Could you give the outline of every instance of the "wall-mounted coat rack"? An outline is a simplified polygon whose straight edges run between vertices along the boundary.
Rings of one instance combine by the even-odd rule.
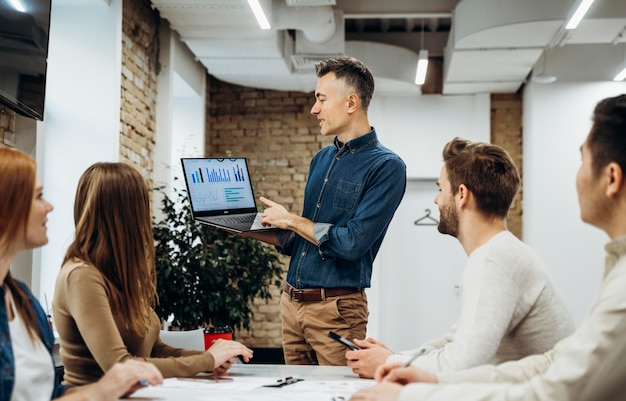
[[[431,216],[430,217],[431,211],[430,209],[425,209],[425,215],[421,217],[414,221],[415,226],[416,225],[423,225],[427,226],[438,225],[439,221]]]

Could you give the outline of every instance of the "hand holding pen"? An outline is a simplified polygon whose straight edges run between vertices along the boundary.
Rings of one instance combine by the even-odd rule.
[[[163,380],[162,374],[153,364],[136,360],[128,360],[121,363],[117,363],[112,366],[101,379],[96,382],[89,385],[83,386],[70,387],[65,394],[75,393],[82,393],[85,399],[104,401],[111,401],[126,397],[136,391],[146,386],[162,384]]]
[[[411,365],[415,360],[426,352],[426,349],[421,349],[418,353],[414,354],[409,360],[404,363],[396,363],[386,364],[378,368],[375,375],[375,378],[377,382],[385,381],[404,385],[405,384],[417,382],[434,383],[438,383],[437,376]]]

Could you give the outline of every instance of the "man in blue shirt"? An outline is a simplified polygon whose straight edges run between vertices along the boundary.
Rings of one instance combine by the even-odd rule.
[[[310,166],[302,216],[290,213],[281,205],[263,197],[259,199],[266,205],[261,222],[265,225],[273,225],[283,230],[277,232],[247,233],[246,236],[259,239],[276,245],[281,253],[292,255],[281,299],[281,311],[283,323],[283,346],[286,364],[346,365],[345,348],[327,336],[331,330],[346,338],[365,338],[368,315],[367,301],[364,289],[370,287],[373,262],[380,247],[389,224],[404,194],[406,185],[406,166],[400,157],[382,145],[368,119],[367,110],[374,91],[374,79],[368,68],[355,58],[337,58],[323,61],[316,65],[318,80],[312,112],[318,119],[322,135],[335,135],[334,144],[321,149],[314,157]]]

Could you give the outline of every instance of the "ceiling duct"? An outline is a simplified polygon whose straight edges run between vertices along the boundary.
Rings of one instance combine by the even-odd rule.
[[[293,68],[297,71],[312,71],[314,64],[323,59],[340,56],[345,53],[345,35],[343,14],[340,10],[336,11],[330,6],[336,2],[332,0],[273,0],[271,13],[272,29],[290,31],[294,31],[294,48],[290,55]]]
[[[405,77],[417,61],[422,21],[426,26],[423,43],[431,59],[438,58],[443,64],[442,94],[459,95],[481,93],[514,93],[532,76],[531,70],[541,68],[540,56],[547,47],[550,52],[549,70],[562,82],[568,82],[612,79],[616,68],[625,60],[615,45],[626,44],[626,11],[623,0],[597,0],[577,29],[562,39],[555,37],[575,0],[272,0],[260,0],[270,20],[275,13],[272,29],[265,31],[260,29],[246,0],[150,0],[208,71],[219,79],[246,86],[280,90],[312,90],[316,82],[313,65],[319,60],[340,55],[348,55],[366,59],[373,64],[382,58],[390,61],[383,67],[376,66],[377,91],[389,83],[392,91],[416,93]],[[376,43],[388,44],[414,52],[405,54],[397,50],[379,48]],[[390,74],[390,68],[400,68],[408,70]],[[353,42],[366,43],[355,47]]]
[[[286,7],[283,0],[272,0],[271,21],[272,29],[281,30],[285,30],[289,29],[301,31],[305,38],[312,43],[322,44],[332,39],[335,35],[337,30],[337,26],[335,22],[335,14],[331,6],[308,6]]]
[[[326,59],[327,57],[323,56],[307,55],[299,55],[295,54],[291,56],[293,65],[296,70],[308,71],[312,70],[313,66],[317,63]]]
[[[245,0],[151,0],[210,74],[221,80],[235,84],[268,89],[310,91],[314,90],[317,80],[314,71],[314,64],[327,58],[349,55],[360,59],[375,68],[377,75],[377,93],[387,88],[393,92],[420,94],[419,88],[413,84],[414,70],[417,60],[417,53],[406,48],[373,42],[346,41],[344,11],[334,6],[335,0],[291,0],[267,0],[262,3],[272,26],[269,31],[261,31],[250,9]]]
[[[345,32],[343,26],[343,14],[339,11],[335,11],[335,33],[330,39],[322,43],[311,42],[302,31],[296,30],[294,44],[295,48],[291,58],[292,63],[295,70],[301,70],[312,71],[313,65],[319,61],[324,59],[341,56],[345,54]]]

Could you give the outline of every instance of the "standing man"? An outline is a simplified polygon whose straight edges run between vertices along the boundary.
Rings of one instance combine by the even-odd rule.
[[[433,374],[414,367],[402,368],[398,365],[385,365],[376,372],[376,377],[381,383],[352,395],[351,401],[375,400],[384,401],[434,400],[483,401],[497,400],[516,401],[626,401],[624,382],[626,375],[626,114],[626,94],[600,101],[594,111],[592,128],[581,148],[582,164],[575,179],[582,220],[604,231],[611,240],[607,245],[603,280],[589,312],[576,332],[547,352],[496,366],[486,365],[463,371]]]
[[[396,354],[378,341],[370,339],[364,341],[354,340],[362,350],[345,352],[349,366],[362,377],[373,378],[377,368],[387,362],[407,361],[414,354],[422,354],[411,364],[431,372],[439,372],[465,369],[487,363],[500,363],[547,351],[563,338],[573,333],[575,326],[567,307],[548,275],[544,263],[536,253],[507,230],[506,216],[520,185],[519,173],[509,154],[500,146],[455,138],[444,146],[443,153],[444,164],[437,183],[440,191],[435,199],[440,211],[439,232],[456,237],[469,257],[461,278],[461,310],[459,318],[449,333],[414,350]]]
[[[263,240],[278,246],[279,251],[291,257],[281,300],[283,347],[287,364],[346,365],[345,348],[327,336],[330,330],[346,338],[365,338],[369,307],[364,290],[371,285],[372,266],[390,222],[404,194],[406,185],[406,166],[400,157],[382,145],[368,119],[367,110],[374,91],[374,78],[369,69],[361,62],[353,58],[337,58],[323,61],[316,65],[316,73],[319,79],[315,93],[315,102],[310,112],[318,118],[322,136],[335,135],[334,144],[321,149],[311,161],[302,216],[290,213],[282,206],[268,199],[259,198],[268,207],[263,211],[262,224],[275,226],[285,231],[249,234],[245,236]]]

